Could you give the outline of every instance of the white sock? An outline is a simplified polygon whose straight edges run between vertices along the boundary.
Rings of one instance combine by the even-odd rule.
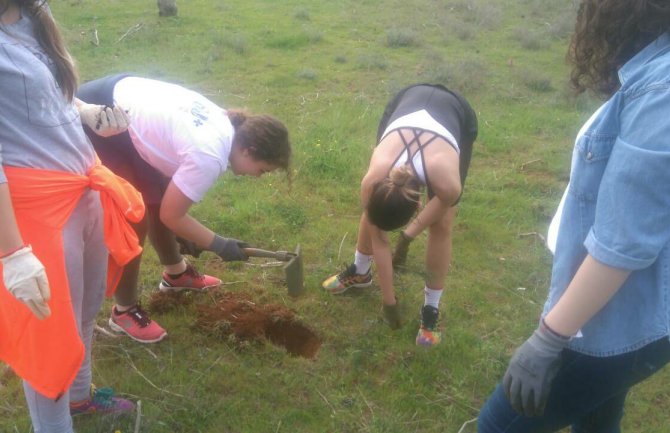
[[[356,273],[361,275],[366,274],[370,271],[371,266],[373,258],[372,255],[363,254],[356,250],[354,263],[356,267]]]
[[[439,309],[440,298],[443,292],[443,289],[436,290],[428,288],[426,285],[424,288],[424,305],[429,305]]]

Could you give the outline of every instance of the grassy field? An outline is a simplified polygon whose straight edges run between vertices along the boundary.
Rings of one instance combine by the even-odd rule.
[[[128,72],[185,84],[225,107],[243,107],[276,115],[288,124],[295,152],[290,188],[283,173],[256,179],[225,177],[192,212],[212,229],[268,249],[292,249],[300,243],[305,259],[306,293],[298,299],[288,298],[279,268],[239,264],[225,265],[209,254],[195,261],[199,269],[223,278],[225,290],[249,294],[257,304],[279,304],[290,308],[324,341],[316,360],[294,357],[272,344],[244,344],[212,337],[193,330],[197,304],[212,302],[206,294],[170,312],[152,316],[170,332],[167,341],[147,346],[98,334],[94,349],[94,380],[142,402],[141,432],[263,433],[268,432],[475,432],[472,420],[504,371],[512,351],[534,330],[546,293],[552,260],[542,240],[566,182],[574,134],[599,101],[569,96],[564,57],[575,14],[570,2],[550,0],[340,0],[328,2],[301,0],[180,0],[178,18],[159,18],[154,0],[51,0],[52,10],[61,24],[84,81],[115,72]],[[320,281],[352,260],[359,214],[358,187],[373,147],[378,119],[386,102],[395,91],[411,82],[440,82],[464,93],[479,115],[480,131],[456,226],[453,266],[441,306],[444,343],[428,351],[414,345],[422,294],[424,236],[413,243],[406,271],[396,277],[399,296],[405,309],[406,326],[393,333],[380,319],[381,298],[376,288],[338,297],[321,292]],[[623,424],[625,431],[665,432],[670,400],[667,369],[631,392]],[[31,428],[19,379],[6,372],[0,379],[0,432],[30,432]],[[134,432],[136,419],[76,418],[78,432]],[[160,265],[149,247],[140,280],[146,303],[158,285]],[[103,325],[109,314],[109,301],[99,316]]]

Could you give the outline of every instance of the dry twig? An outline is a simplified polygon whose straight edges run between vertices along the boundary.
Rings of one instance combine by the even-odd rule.
[[[522,237],[535,236],[539,238],[542,242],[546,242],[546,240],[544,236],[540,233],[536,232],[529,232],[525,233],[521,233],[517,236]]]
[[[466,426],[472,423],[477,421],[477,418],[473,418],[473,419],[466,421],[461,427],[458,432],[459,433],[463,433]]]
[[[533,159],[535,160],[528,161],[520,165],[520,171],[524,171],[527,166],[537,162],[541,162],[543,160],[541,159]]]
[[[143,27],[143,23],[138,23],[133,26],[126,31],[117,41],[117,43],[121,42],[122,40],[138,31]]]
[[[338,250],[337,261],[339,262],[341,254],[341,250],[344,242],[348,234],[348,232],[346,232],[341,241]]]
[[[139,433],[140,429],[141,421],[141,400],[138,400],[136,404],[136,416],[134,429],[134,433]]]

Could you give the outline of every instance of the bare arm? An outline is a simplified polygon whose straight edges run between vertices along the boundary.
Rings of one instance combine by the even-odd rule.
[[[630,274],[628,271],[610,267],[599,262],[588,254],[563,295],[545,318],[546,324],[553,330],[561,335],[572,336],[594,316],[618,291]]]
[[[449,145],[444,142],[444,151],[427,160],[427,171],[433,175],[429,180],[433,191],[435,195],[419,213],[415,219],[408,225],[404,232],[409,238],[414,238],[427,228],[441,220],[449,209],[456,202],[462,191],[459,166],[459,154]]]
[[[212,243],[215,233],[203,225],[194,218],[188,215],[188,211],[194,202],[189,198],[171,181],[168,186],[161,202],[160,213],[160,218],[163,223],[178,236],[193,242],[200,248],[207,249]]]
[[[381,290],[383,303],[387,305],[392,305],[396,303],[393,281],[393,272],[391,252],[391,247],[389,241],[388,234],[370,223],[364,211],[364,215],[361,219],[359,231],[368,234],[377,271],[378,280]],[[361,183],[361,202],[363,209],[365,209],[374,183],[382,176],[383,178],[383,172],[377,172],[371,167]],[[360,251],[361,245],[358,245]]]

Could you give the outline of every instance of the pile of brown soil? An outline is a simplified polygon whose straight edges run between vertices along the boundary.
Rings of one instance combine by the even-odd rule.
[[[232,335],[242,341],[253,341],[266,339],[279,346],[283,346],[291,354],[308,358],[314,358],[320,349],[321,341],[313,331],[296,319],[294,313],[280,305],[258,305],[251,301],[248,296],[238,293],[223,292],[217,295],[215,305],[197,305],[198,312],[195,327],[199,330],[208,334],[226,338]]]
[[[156,291],[151,296],[148,303],[149,312],[162,314],[173,311],[182,306],[185,306],[193,303],[193,296],[186,291]]]

